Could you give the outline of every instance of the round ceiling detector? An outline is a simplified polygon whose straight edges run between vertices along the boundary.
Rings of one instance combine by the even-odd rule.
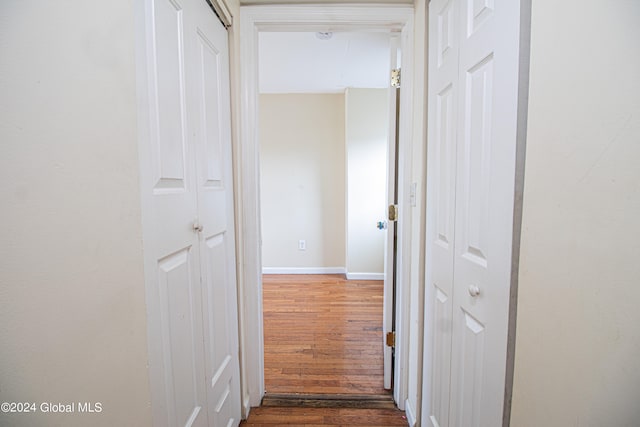
[[[331,32],[317,32],[316,35],[317,38],[323,40],[328,40],[332,38],[333,33]]]

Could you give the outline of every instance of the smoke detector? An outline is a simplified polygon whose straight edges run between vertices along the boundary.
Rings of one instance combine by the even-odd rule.
[[[317,32],[316,35],[317,38],[323,40],[328,40],[332,38],[333,34],[332,32]]]

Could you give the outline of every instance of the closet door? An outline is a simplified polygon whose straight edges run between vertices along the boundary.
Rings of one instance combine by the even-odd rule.
[[[430,2],[429,91],[429,127],[427,207],[427,307],[431,307],[427,325],[431,339],[429,349],[431,378],[427,395],[429,404],[428,422],[434,427],[493,427],[502,425],[505,389],[507,342],[511,278],[518,97],[520,9],[518,0],[434,0]]]
[[[430,281],[426,293],[430,300],[428,306],[432,308],[430,315],[432,328],[431,354],[432,374],[430,381],[431,392],[429,421],[433,427],[449,425],[449,417],[453,298],[455,198],[456,178],[456,146],[458,89],[458,41],[459,35],[458,2],[453,0],[434,0],[430,2],[429,25],[429,92],[428,105],[429,116],[427,169],[430,173],[427,185],[428,204],[427,239],[429,250],[426,267]]]
[[[144,37],[138,46],[144,57],[139,63],[141,140],[140,151],[149,342],[149,368],[154,426],[238,426],[240,419],[240,405],[237,314],[232,193],[229,82],[227,33],[205,0],[146,0],[140,12]]]
[[[185,28],[189,27],[189,0],[155,0],[145,2],[145,29],[147,80],[147,105],[141,107],[141,118],[147,117],[148,135],[141,143],[141,170],[146,278],[148,314],[150,377],[154,426],[208,426],[203,331],[203,311],[200,272],[200,247],[196,221],[197,203],[197,187],[194,143],[191,130],[188,85],[186,71],[191,65],[190,49],[185,44]]]
[[[511,281],[518,98],[520,19],[520,2],[511,0],[461,0],[459,14],[459,50],[456,193],[453,312],[453,334],[450,425],[465,427],[490,427],[502,425],[504,400],[510,289]]]
[[[228,34],[205,0],[193,0],[193,24],[186,35],[193,50],[193,65],[188,68],[191,98],[189,115],[192,119],[197,177],[195,185],[197,189],[200,256],[204,315],[205,365],[210,425],[227,427],[238,425],[240,421],[240,395],[237,306],[234,230],[230,100]]]

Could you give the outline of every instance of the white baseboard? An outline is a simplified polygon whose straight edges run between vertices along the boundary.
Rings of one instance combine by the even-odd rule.
[[[348,280],[384,280],[384,273],[346,273],[346,276]]]
[[[405,402],[405,413],[407,420],[409,426],[412,427],[416,426],[417,421],[416,418],[415,413],[408,399]]]
[[[289,268],[269,267],[262,267],[262,274],[329,274],[345,274],[347,270],[343,267],[315,267],[307,268],[303,267],[301,268],[293,267]]]

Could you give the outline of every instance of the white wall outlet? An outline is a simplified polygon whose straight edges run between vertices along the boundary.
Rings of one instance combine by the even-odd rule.
[[[306,241],[304,240],[299,240],[298,244],[298,248],[301,252],[302,251],[306,250]]]

